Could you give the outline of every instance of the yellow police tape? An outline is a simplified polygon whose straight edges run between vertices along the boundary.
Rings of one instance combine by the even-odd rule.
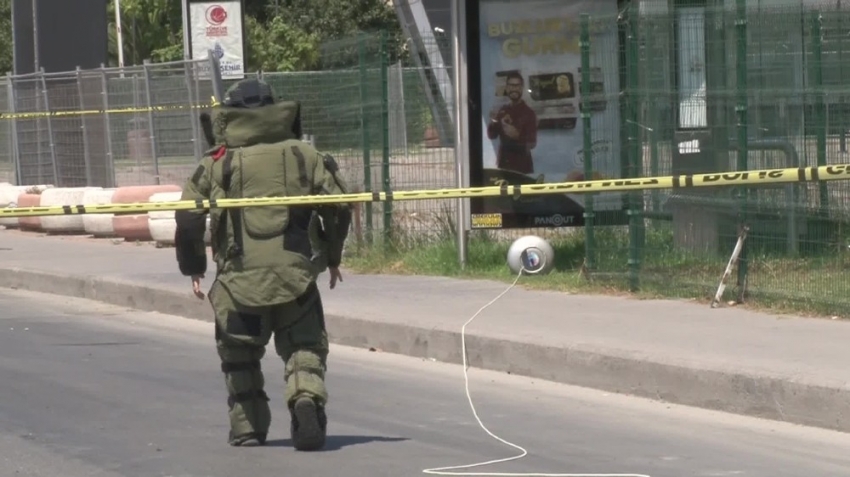
[[[658,189],[684,189],[709,187],[754,186],[788,183],[845,180],[850,179],[850,164],[837,164],[828,166],[797,168],[757,170],[735,172],[601,180],[540,184],[510,185],[430,190],[356,193],[352,194],[223,199],[213,200],[196,200],[115,204],[63,205],[0,209],[0,218],[93,214],[128,214],[155,211],[199,210],[217,208],[311,205],[339,203],[404,201],[462,198],[503,197],[518,197],[554,194],[580,194],[617,192]]]
[[[155,112],[166,112],[178,110],[185,110],[206,109],[215,107],[219,104],[213,96],[210,103],[204,104],[165,105],[146,107],[133,107],[77,111],[73,110],[65,111],[31,112],[10,113],[0,112],[0,120],[32,119],[45,118],[63,118],[75,116],[101,115],[104,114],[125,114]]]

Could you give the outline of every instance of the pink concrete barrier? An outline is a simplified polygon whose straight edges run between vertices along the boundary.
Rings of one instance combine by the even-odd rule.
[[[113,228],[115,236],[122,238],[127,241],[151,241],[152,239],[149,228],[147,211],[142,213],[123,215],[116,214],[113,218]],[[148,202],[152,195],[164,192],[179,192],[183,189],[177,185],[170,184],[166,185],[155,185],[120,187],[115,190],[112,199],[113,204]]]
[[[26,187],[7,185],[7,183],[0,183],[0,208],[14,208],[18,207],[17,202],[19,195],[26,191]],[[0,218],[0,226],[8,228],[19,228],[18,217],[13,218]]]
[[[18,207],[37,207],[41,205],[41,195],[33,193],[23,193],[18,196],[17,203]],[[18,217],[19,228],[24,231],[42,231],[42,229],[40,217]]]
[[[17,202],[20,195],[29,192],[36,193],[52,187],[52,185],[38,185],[18,186],[7,183],[0,183],[0,208],[15,208],[19,207]],[[0,226],[15,229],[19,228],[19,217],[11,218],[0,218]]]

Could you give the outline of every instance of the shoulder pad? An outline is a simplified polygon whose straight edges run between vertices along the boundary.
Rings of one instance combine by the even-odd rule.
[[[329,154],[324,154],[323,159],[324,167],[334,175],[339,169],[338,165],[333,157]]]

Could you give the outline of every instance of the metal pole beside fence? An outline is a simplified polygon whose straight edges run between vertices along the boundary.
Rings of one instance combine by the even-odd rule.
[[[580,78],[581,113],[583,132],[583,148],[584,176],[585,180],[591,180],[593,176],[593,158],[590,99],[591,89],[590,83],[591,79],[590,52],[590,16],[582,13],[580,23],[581,80]],[[588,194],[584,199],[585,235],[585,265],[588,270],[594,270],[596,265],[595,255],[594,214],[594,201],[593,194]]]
[[[636,3],[630,3],[628,9],[626,39],[627,68],[626,77],[628,93],[626,97],[628,152],[628,177],[634,178],[641,176],[642,151],[641,138],[639,126],[639,96],[638,92],[640,85],[638,64],[639,58],[638,32],[639,8]],[[643,207],[643,199],[640,191],[624,195],[628,201],[629,226],[629,290],[636,293],[640,288],[640,274],[643,242],[645,235],[644,224],[642,215]]]
[[[363,153],[364,192],[372,192],[371,155],[371,140],[369,132],[369,115],[366,109],[368,93],[366,88],[368,83],[367,78],[365,56],[365,36],[360,34],[358,40],[358,50],[360,82],[360,109]],[[366,239],[367,243],[371,243],[373,230],[372,209],[372,203],[365,203],[366,227],[367,228]]]
[[[55,141],[53,132],[52,121],[50,115],[47,115],[47,120],[48,136],[53,172],[54,176],[53,180],[53,184],[57,186],[61,185],[59,170],[56,154]],[[44,103],[44,112],[50,112],[50,103],[48,98],[44,68],[42,67],[39,75],[42,91],[42,95]]]
[[[91,161],[90,151],[88,137],[88,132],[86,126],[86,120],[85,115],[81,115],[81,123],[84,157],[84,161],[86,180],[86,185],[90,187],[94,185],[92,180]],[[77,87],[80,112],[85,111],[85,103],[82,85],[82,75],[80,67],[78,65],[76,69]]]
[[[466,32],[466,17],[465,2],[461,0],[451,0],[452,28],[452,51],[453,109],[454,129],[453,152],[455,171],[455,184],[459,189],[467,186],[467,172],[466,155],[463,151],[467,146],[467,139],[465,135],[465,128],[466,122],[463,117],[466,110],[464,103],[466,90],[465,83],[467,71],[464,40]],[[461,269],[466,269],[468,258],[468,244],[467,223],[469,203],[468,199],[458,198],[456,204],[455,225],[458,262]]]
[[[158,156],[156,148],[156,138],[152,108],[153,104],[152,100],[151,87],[150,62],[149,60],[144,60],[143,65],[143,69],[145,81],[145,89],[148,117],[148,124],[151,147],[151,154],[153,163],[155,184],[159,186],[161,182],[160,177],[158,160]]]
[[[193,63],[191,69],[195,86],[195,100],[196,104],[201,104],[201,95],[200,91],[201,87],[199,69],[199,63]],[[206,148],[203,132],[200,129],[200,124],[199,129],[200,136],[199,137],[198,158],[199,162],[203,155]],[[205,103],[209,98],[204,98]]]
[[[208,56],[211,68],[210,77],[215,97],[217,101],[222,102],[224,99],[224,94],[225,92],[220,69],[220,64],[214,50],[208,49]]]
[[[391,186],[390,172],[389,109],[389,94],[388,71],[389,65],[388,56],[387,35],[385,30],[381,32],[380,41],[381,108],[382,144],[382,180],[384,191],[389,193]],[[392,214],[393,206],[392,201],[388,200],[383,204],[383,216],[384,238],[388,240],[392,237]]]
[[[746,170],[748,166],[749,139],[748,124],[747,47],[747,0],[736,0],[736,101],[738,143],[737,170]],[[743,301],[747,273],[748,247],[745,246],[739,256],[737,282],[739,297],[739,301]],[[738,196],[739,202],[739,218],[740,228],[746,226],[748,211],[747,203],[749,194],[747,186],[742,186],[739,190]]]
[[[202,153],[201,146],[201,135],[199,129],[199,125],[192,107],[187,110],[188,119],[192,127],[193,153],[196,161],[200,161]],[[193,103],[193,98],[190,74],[191,69],[189,62],[184,62],[184,79],[187,90],[187,96],[189,104]]]
[[[101,70],[102,96],[102,101],[104,112],[103,116],[105,136],[105,144],[108,161],[107,162],[107,167],[109,167],[109,173],[112,178],[112,187],[116,186],[115,164],[110,123],[108,92],[108,80],[105,65],[101,64],[100,72]]]
[[[816,154],[817,166],[826,166],[827,130],[826,109],[824,97],[823,63],[823,40],[822,17],[817,9],[811,11],[812,63],[812,85],[815,93],[814,110],[814,117],[816,141]],[[819,187],[819,196],[821,211],[827,211],[829,202],[827,184],[821,183]]]

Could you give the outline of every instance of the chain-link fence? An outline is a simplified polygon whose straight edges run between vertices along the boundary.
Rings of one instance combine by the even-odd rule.
[[[204,60],[151,64],[122,68],[105,68],[57,73],[39,73],[5,77],[0,103],[0,132],[0,155],[0,172],[13,176],[18,184],[52,184],[60,187],[91,186],[111,187],[141,184],[182,183],[192,170],[204,147],[197,118],[198,108],[210,104],[210,95],[201,92],[212,89],[207,83],[203,89],[199,73]]]
[[[850,40],[845,39],[850,13],[830,5],[766,4],[742,1],[683,3],[672,9],[666,1],[651,0],[625,7],[618,16],[591,18],[590,67],[603,56],[618,55],[622,82],[620,91],[607,90],[609,105],[620,103],[622,114],[619,124],[593,125],[593,142],[599,135],[621,142],[623,177],[728,172],[757,169],[816,166],[848,162],[846,137],[850,124],[847,105],[850,89],[842,75],[850,65]],[[755,187],[651,191],[629,194],[627,226],[609,226],[599,222],[578,232],[595,267],[590,275],[668,296],[709,298],[715,294],[721,275],[744,227],[748,229],[743,253],[728,286],[736,297],[776,304],[806,305],[828,312],[846,314],[850,308],[848,269],[850,262],[850,182],[834,182]],[[595,39],[592,30],[617,27],[621,37],[619,49]]]
[[[87,185],[109,187],[140,184],[183,183],[206,147],[197,117],[208,106],[213,95],[212,83],[201,76],[208,60],[147,64],[140,66],[6,77],[0,86],[0,178],[21,184],[49,183],[65,187]],[[451,57],[445,58],[442,65],[420,67],[404,64],[390,53],[385,33],[359,35],[322,44],[320,68],[316,71],[250,73],[260,75],[283,97],[302,101],[304,138],[338,159],[354,191],[448,188],[456,184],[452,143],[451,103],[446,101],[445,92],[451,90]],[[363,204],[355,222],[357,235],[364,238],[397,228],[425,236],[445,230],[446,204],[434,203]],[[224,80],[223,87],[228,88],[235,80]]]

